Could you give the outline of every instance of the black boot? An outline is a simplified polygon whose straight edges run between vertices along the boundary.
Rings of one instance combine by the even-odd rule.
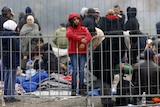
[[[76,96],[76,85],[72,85],[71,97],[72,96]]]
[[[79,84],[79,95],[86,96],[87,94],[87,89],[86,85],[82,84]]]

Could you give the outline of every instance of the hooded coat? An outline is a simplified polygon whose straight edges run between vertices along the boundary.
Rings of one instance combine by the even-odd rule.
[[[131,35],[135,35],[140,34],[139,25],[139,23],[136,17],[137,13],[137,9],[135,8],[128,7],[127,10],[127,17],[128,19],[126,23],[125,24],[125,29],[126,31],[129,30]],[[135,37],[131,37],[131,41],[134,43],[138,42],[137,41],[137,38]]]
[[[70,25],[71,26],[67,27],[66,34],[67,39],[68,37],[68,53],[71,54],[77,54],[75,53],[82,54],[86,54],[86,48],[87,44],[83,44],[86,46],[82,49],[78,48],[81,46],[79,45],[83,43],[80,41],[84,38],[88,41],[86,42],[90,42],[91,38],[91,36],[87,28],[80,25],[82,24],[80,22],[79,25],[75,28],[74,29],[71,25],[74,23],[71,23],[71,21],[74,17],[78,17],[80,20],[80,16],[76,13],[71,13],[68,17],[68,21],[70,21]]]
[[[128,19],[126,23],[125,24],[125,29],[123,29],[127,31],[128,29],[130,31],[130,35],[137,35],[141,34],[139,28],[139,23],[136,17],[137,13],[137,9],[133,7],[128,7],[127,10],[127,17]],[[135,64],[137,62],[138,48],[137,36],[133,37],[130,38],[131,44],[131,55],[130,60],[131,58],[131,64]]]

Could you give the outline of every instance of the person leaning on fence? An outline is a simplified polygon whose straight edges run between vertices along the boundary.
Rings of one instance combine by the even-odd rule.
[[[17,38],[11,38],[7,37],[9,38],[3,38],[2,41],[2,46],[3,52],[2,50],[3,55],[2,62],[5,69],[4,68],[5,73],[4,88],[4,94],[6,97],[5,96],[6,101],[18,101],[20,100],[16,99],[14,95],[15,95],[15,91],[16,75],[16,70],[18,65],[19,67],[20,63],[20,57],[21,55],[19,42]],[[6,20],[8,21],[4,22],[3,27],[5,29],[2,33],[2,36],[14,36],[18,34],[15,31],[15,30],[17,26],[17,24],[12,20]]]
[[[153,50],[151,49],[153,48],[147,48],[144,52],[144,60],[135,64],[135,67],[133,69],[132,82],[134,86],[135,90],[135,95],[142,95],[143,91],[144,92],[147,94],[159,94],[159,92],[158,92],[160,88],[158,85],[158,83],[160,83],[158,76],[159,77],[160,77],[159,72],[160,72],[160,68],[155,62],[155,54]],[[152,98],[150,97],[146,97],[148,98],[146,99],[151,101]],[[149,91],[150,89],[150,93]]]
[[[21,68],[24,69],[26,68],[26,60],[29,59],[30,52],[33,50],[36,45],[36,38],[27,38],[27,36],[40,36],[39,28],[37,24],[35,23],[34,22],[34,17],[31,15],[29,15],[26,20],[27,20],[27,24],[24,24],[20,32],[20,36],[24,37],[25,38],[21,38],[21,47],[24,57],[22,61]]]
[[[86,95],[86,91],[84,81],[84,69],[86,61],[86,49],[87,43],[89,43],[91,39],[91,36],[87,28],[82,26],[81,25],[81,21],[80,17],[78,13],[71,13],[68,15],[69,27],[67,27],[66,37],[68,38],[68,51],[71,62],[72,67],[73,65],[72,80],[72,90],[71,94],[72,96],[76,96],[77,79],[77,74],[79,71],[79,94],[82,95]]]

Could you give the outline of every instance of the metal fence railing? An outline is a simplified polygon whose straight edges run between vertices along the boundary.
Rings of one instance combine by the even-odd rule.
[[[96,105],[95,102],[100,100],[102,104],[110,106],[127,106],[132,103],[135,106],[141,106],[142,100],[145,106],[155,105],[159,103],[159,53],[159,40],[158,36],[140,35],[105,35],[103,41],[95,48],[93,48],[93,42],[95,38],[103,38],[97,36],[93,37],[90,43],[87,48],[87,60],[84,72],[85,82],[87,89],[88,95],[83,97],[86,99],[86,106],[90,106],[94,107]],[[71,73],[74,72],[71,65],[67,49],[62,49],[56,48],[51,46],[51,54],[48,50],[46,56],[47,58],[45,63],[42,63],[41,60],[45,52],[41,50],[41,46],[45,46],[50,47],[51,41],[54,37],[42,36],[32,37],[10,36],[0,36],[1,48],[1,62],[2,60],[1,69],[1,84],[11,82],[10,84],[12,87],[10,92],[15,94],[12,94],[7,95],[4,90],[5,97],[9,96],[22,97],[26,98],[27,96],[32,97],[35,95],[42,98],[45,97],[51,98],[54,97],[67,97],[71,95],[71,84],[72,78]],[[24,53],[24,48],[22,48],[22,38],[26,38],[28,40],[27,53],[29,54],[25,54],[27,57],[25,64],[25,68],[22,68],[22,64],[24,60]],[[138,42],[134,44],[130,44],[131,37],[136,37]],[[57,62],[57,69],[52,69],[53,66],[56,67],[55,62],[52,63],[53,54],[54,54]],[[149,38],[152,39],[150,47],[145,43]],[[33,42],[33,38],[37,41],[34,47],[39,46],[36,48],[32,48]],[[144,51],[148,48],[150,48],[156,54],[146,51]],[[8,73],[10,76],[10,80],[3,77]],[[15,83],[17,83],[16,87],[16,91],[12,90]],[[153,58],[151,59],[149,54],[153,54]],[[38,59],[38,61],[34,61],[34,58]],[[78,84],[77,86],[77,95],[78,93]],[[45,41],[41,41],[42,37]],[[36,66],[32,66],[33,62]],[[20,43],[17,46],[16,42]],[[5,89],[5,86],[0,88]],[[38,56],[40,57],[35,57],[34,55]],[[19,67],[17,71],[17,66]],[[136,56],[136,60],[134,59]]]
[[[99,46],[95,50],[91,47],[88,50],[88,56],[87,58],[88,66],[87,66],[92,75],[90,83],[90,88],[87,88],[92,91],[88,99],[94,107],[95,99],[101,99],[102,104],[107,107],[116,106],[144,106],[159,105],[159,78],[159,58],[158,60],[159,52],[159,39],[157,35],[152,35],[152,36],[143,34],[145,35],[105,35],[105,38]],[[133,36],[137,39],[136,43],[131,43]],[[97,81],[93,80],[93,76],[97,76]],[[94,43],[90,42],[90,47]],[[98,38],[93,36],[92,41],[94,38]],[[127,46],[127,43],[129,43],[130,46]],[[129,42],[126,41],[129,40]]]

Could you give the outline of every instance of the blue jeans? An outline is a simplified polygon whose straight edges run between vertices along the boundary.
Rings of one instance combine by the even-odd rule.
[[[13,70],[5,69],[5,73],[4,84],[4,94],[7,98],[9,100],[13,100],[14,99],[15,91],[16,76],[16,70]]]
[[[71,54],[70,57],[72,67],[73,65],[72,79],[72,84],[75,85],[76,85],[77,81],[77,72],[79,72],[79,78],[80,84],[83,84],[84,82],[84,69],[86,61],[86,54]]]

